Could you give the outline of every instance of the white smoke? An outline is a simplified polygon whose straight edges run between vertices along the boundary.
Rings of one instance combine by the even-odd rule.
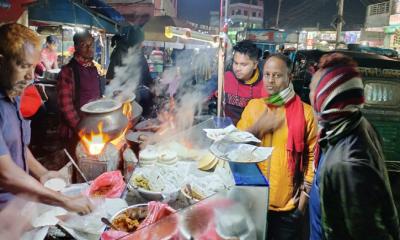
[[[142,70],[141,61],[140,62],[142,52],[139,46],[129,48],[127,54],[122,60],[122,66],[115,66],[115,77],[111,80],[110,84],[106,86],[105,93],[106,97],[114,98],[116,100],[123,102],[131,97],[134,93],[140,82]]]
[[[204,110],[207,106],[207,102],[208,94],[205,90],[206,86],[211,78],[211,74],[216,72],[216,64],[212,64],[215,60],[215,51],[207,51],[203,49],[202,52],[192,52],[188,50],[183,51],[180,56],[178,55],[174,67],[167,69],[161,76],[160,83],[156,88],[158,93],[166,97],[164,106],[160,111],[158,119],[163,123],[172,120],[165,117],[167,112],[170,115],[174,115],[174,120],[173,124],[169,130],[167,135],[173,135],[191,127],[196,121],[196,117],[206,114]],[[172,98],[174,102],[170,102]],[[160,131],[165,131],[165,128]]]
[[[202,115],[201,110],[205,103],[208,96],[203,90],[207,82],[211,77],[211,73],[215,73],[217,65],[215,61],[216,57],[215,49],[202,50],[196,53],[190,50],[186,50],[179,54],[173,67],[169,67],[161,74],[160,79],[156,79],[154,89],[161,106],[158,106],[158,114],[161,115],[166,112],[175,115],[175,121],[174,125],[175,131],[180,131],[189,127],[193,124],[196,115]],[[140,47],[131,47],[123,60],[123,65],[115,68],[115,77],[106,88],[105,95],[122,102],[133,95],[140,82],[142,70],[141,61],[141,56],[142,52]],[[168,120],[159,118],[162,123]],[[170,106],[172,96],[174,105]]]

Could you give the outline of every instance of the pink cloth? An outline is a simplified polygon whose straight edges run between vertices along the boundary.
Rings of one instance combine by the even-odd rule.
[[[53,67],[57,61],[57,52],[53,51],[48,48],[43,48],[41,52],[41,62],[42,62],[44,66],[48,66]],[[48,70],[50,69],[45,69]]]
[[[138,228],[135,232],[129,234],[125,232],[113,230],[109,230],[104,232],[101,236],[101,240],[113,240],[120,239],[122,236],[124,240],[149,239],[173,239],[176,237],[178,220],[176,216],[172,216],[168,221],[161,222],[157,224],[153,225],[152,224],[159,221],[163,218],[175,213],[175,211],[165,203],[152,201],[148,203],[148,214],[146,218],[141,222]]]

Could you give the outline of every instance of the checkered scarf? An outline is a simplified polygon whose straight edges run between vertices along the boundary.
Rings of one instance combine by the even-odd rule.
[[[81,56],[81,55],[76,52],[74,55],[75,60],[84,67],[93,67],[94,65],[93,60],[91,59],[86,59]]]
[[[335,142],[347,134],[356,127],[360,121],[361,117],[360,109],[364,102],[364,86],[357,70],[353,67],[342,65],[328,68],[324,71],[320,79],[318,80],[314,96],[313,103],[314,110],[317,116],[320,129],[318,143],[315,152],[315,166],[317,166],[320,154],[320,146],[324,145],[328,142]]]

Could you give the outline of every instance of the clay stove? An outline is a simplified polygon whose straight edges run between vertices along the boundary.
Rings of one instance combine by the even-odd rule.
[[[102,99],[86,104],[80,110],[86,114],[78,126],[80,130],[79,134],[80,140],[76,148],[76,155],[79,166],[89,180],[93,180],[101,174],[108,171],[123,169],[122,156],[132,156],[129,154],[121,154],[128,149],[125,135],[128,129],[131,128],[135,117],[140,117],[142,109],[136,102],[126,102],[122,104],[110,99]],[[78,175],[78,183],[84,180]]]

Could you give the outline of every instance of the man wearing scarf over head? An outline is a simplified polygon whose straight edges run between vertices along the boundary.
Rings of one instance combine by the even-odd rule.
[[[143,111],[142,116],[146,117],[150,117],[153,111],[154,105],[154,95],[153,88],[155,83],[150,74],[149,70],[149,66],[143,52],[142,42],[144,41],[144,35],[143,31],[140,27],[136,26],[129,26],[122,27],[121,34],[117,34],[113,36],[111,46],[115,46],[111,54],[110,59],[110,63],[107,71],[106,78],[108,82],[112,81],[115,77],[116,73],[115,72],[116,67],[120,67],[125,65],[123,59],[127,57],[128,52],[129,48],[135,48],[137,54],[138,66],[139,67],[138,72],[140,76],[138,85],[135,91],[136,97],[136,101],[143,107]]]
[[[262,146],[269,147],[274,147],[271,157],[258,165],[262,172],[270,182],[268,222],[268,239],[300,239],[304,214],[308,203],[308,193],[310,189],[313,177],[313,151],[316,140],[316,124],[311,106],[303,103],[294,91],[290,79],[290,70],[291,62],[286,56],[279,54],[268,57],[263,69],[263,78],[264,86],[269,96],[265,98],[251,100],[246,107],[237,126],[254,134],[262,140]]]
[[[324,55],[320,60],[319,69],[314,75],[310,85],[310,99],[320,126],[318,144],[316,148],[315,160],[317,171],[310,196],[311,239],[395,239],[399,239],[399,221],[392,195],[381,145],[377,134],[371,125],[362,115],[360,109],[364,102],[364,86],[356,68],[356,64],[351,58],[339,53]]]

